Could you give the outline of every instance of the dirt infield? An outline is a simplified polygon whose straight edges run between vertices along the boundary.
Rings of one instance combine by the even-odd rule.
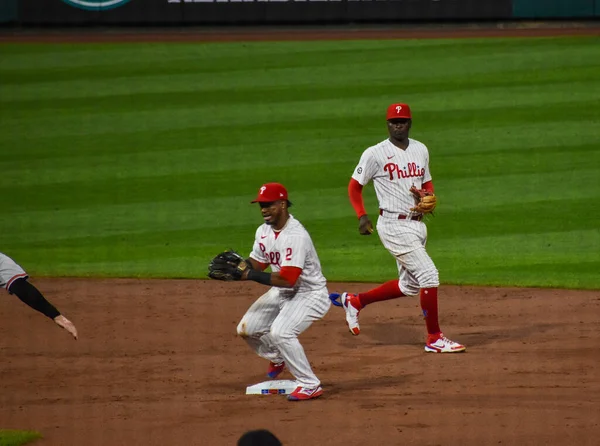
[[[440,288],[441,322],[447,334],[469,346],[465,354],[441,355],[423,353],[424,326],[417,299],[405,298],[373,305],[361,313],[362,334],[354,338],[347,332],[343,311],[333,306],[325,318],[300,337],[326,392],[320,400],[293,403],[280,396],[245,396],[245,386],[265,380],[267,362],[256,356],[236,334],[236,324],[252,301],[266,289],[258,284],[181,280],[153,280],[31,279],[79,327],[80,341],[74,341],[67,333],[8,294],[0,295],[0,310],[4,321],[0,328],[0,427],[39,430],[45,437],[38,445],[234,445],[244,430],[269,428],[287,445],[542,445],[593,445],[600,436],[600,384],[596,372],[600,357],[596,336],[600,329],[600,293],[592,291],[450,287]],[[366,290],[370,284],[329,284],[330,290]]]
[[[540,37],[563,36],[600,36],[600,22],[517,22],[515,23],[495,23],[431,25],[400,25],[383,27],[355,26],[334,26],[314,28],[310,27],[236,27],[214,28],[168,28],[152,29],[132,27],[76,29],[10,29],[0,30],[0,43],[18,42],[25,43],[83,43],[162,42],[229,42],[339,40],[388,39],[468,38],[489,37]]]

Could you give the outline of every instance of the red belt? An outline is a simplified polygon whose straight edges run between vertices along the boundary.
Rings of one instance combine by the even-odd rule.
[[[410,216],[410,217],[406,215],[400,214],[399,213],[397,218],[400,220],[408,219],[417,221],[421,221],[422,219],[422,215],[418,215]],[[384,214],[384,210],[383,209],[379,209],[379,215],[383,216],[382,215]],[[388,214],[390,214],[390,212],[386,211]]]

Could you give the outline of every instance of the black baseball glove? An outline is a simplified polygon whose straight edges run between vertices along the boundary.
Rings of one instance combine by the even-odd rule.
[[[211,279],[227,281],[231,281],[240,280],[245,270],[253,268],[251,264],[236,252],[233,250],[229,250],[219,254],[212,259],[208,267],[208,275]]]

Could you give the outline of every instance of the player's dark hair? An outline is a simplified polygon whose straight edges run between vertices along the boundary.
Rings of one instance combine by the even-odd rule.
[[[263,430],[259,430],[249,431],[242,435],[238,441],[237,446],[282,446],[282,444],[278,438],[274,434],[267,430]]]

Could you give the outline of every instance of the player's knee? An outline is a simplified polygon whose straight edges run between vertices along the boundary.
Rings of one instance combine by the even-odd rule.
[[[249,333],[248,326],[247,322],[243,319],[241,320],[237,327],[237,332],[238,336],[244,337],[248,337],[252,336],[252,333]]]
[[[433,288],[439,286],[439,275],[438,270],[434,267],[430,267],[420,273],[417,277],[419,284],[419,288]]]
[[[291,333],[285,330],[278,328],[274,328],[272,327],[270,333],[269,331],[269,336],[274,344],[276,345],[280,345],[285,342],[293,336]]]
[[[417,284],[413,283],[401,283],[400,285],[400,289],[402,293],[406,296],[415,296],[419,294],[420,288]]]

